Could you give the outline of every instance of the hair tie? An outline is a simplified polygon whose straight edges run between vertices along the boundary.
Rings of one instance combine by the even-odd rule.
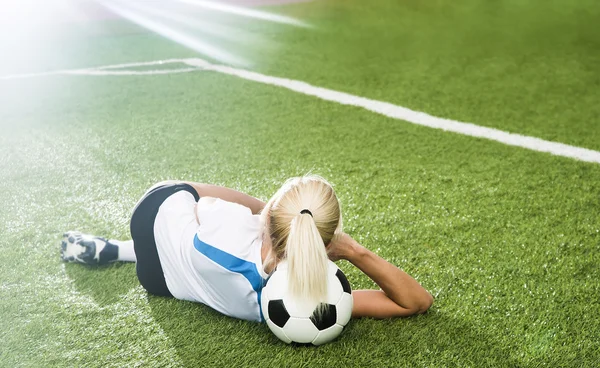
[[[310,210],[306,209],[302,209],[304,210],[300,211],[300,214],[309,214],[312,218],[313,216]]]

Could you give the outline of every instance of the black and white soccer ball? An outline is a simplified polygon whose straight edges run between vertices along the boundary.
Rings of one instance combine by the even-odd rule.
[[[327,297],[320,316],[316,313],[318,305],[301,300],[296,300],[288,293],[288,266],[286,262],[279,263],[276,270],[271,276],[262,290],[261,305],[263,315],[269,328],[278,338],[287,343],[322,345],[335,339],[343,330],[351,318],[353,303],[350,284],[341,270],[332,262],[328,260],[328,276],[326,281],[328,286]]]

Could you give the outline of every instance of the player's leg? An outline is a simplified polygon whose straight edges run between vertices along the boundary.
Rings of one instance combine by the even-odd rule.
[[[75,231],[70,231],[62,235],[63,239],[61,243],[61,256],[64,261],[77,262],[92,265],[101,265],[117,261],[132,262],[136,262],[133,241],[121,241],[85,234]]]
[[[130,262],[137,262],[133,240],[122,241],[86,234],[76,231],[69,231],[63,234],[63,238],[61,244],[61,256],[64,261],[81,263],[91,265],[101,265],[117,261]],[[146,221],[138,221],[145,216],[137,214],[136,218],[137,222],[136,229],[136,233],[153,231],[153,216],[146,216]],[[180,183],[181,182],[170,180],[158,183],[149,189],[138,203],[136,209],[139,207],[141,202],[145,200],[154,192],[159,188]],[[140,238],[144,243],[147,239],[142,236]],[[149,210],[147,204],[143,206],[145,210]],[[153,241],[153,234],[150,240]]]

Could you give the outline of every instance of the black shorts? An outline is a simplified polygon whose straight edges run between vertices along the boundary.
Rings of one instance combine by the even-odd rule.
[[[134,245],[134,249],[136,256],[136,270],[137,276],[141,284],[149,293],[162,296],[166,296],[173,297],[167,287],[163,271],[158,254],[154,233],[154,224],[159,208],[166,199],[173,194],[182,190],[190,192],[194,196],[196,201],[200,200],[196,190],[188,184],[182,183],[174,183],[161,185],[153,188],[146,193],[134,208],[130,224],[130,230]]]

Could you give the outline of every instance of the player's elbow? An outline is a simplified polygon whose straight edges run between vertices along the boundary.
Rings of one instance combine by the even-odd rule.
[[[434,301],[434,299],[432,295],[428,292],[426,292],[419,304],[418,308],[416,312],[418,314],[422,314],[426,312],[432,305]]]

